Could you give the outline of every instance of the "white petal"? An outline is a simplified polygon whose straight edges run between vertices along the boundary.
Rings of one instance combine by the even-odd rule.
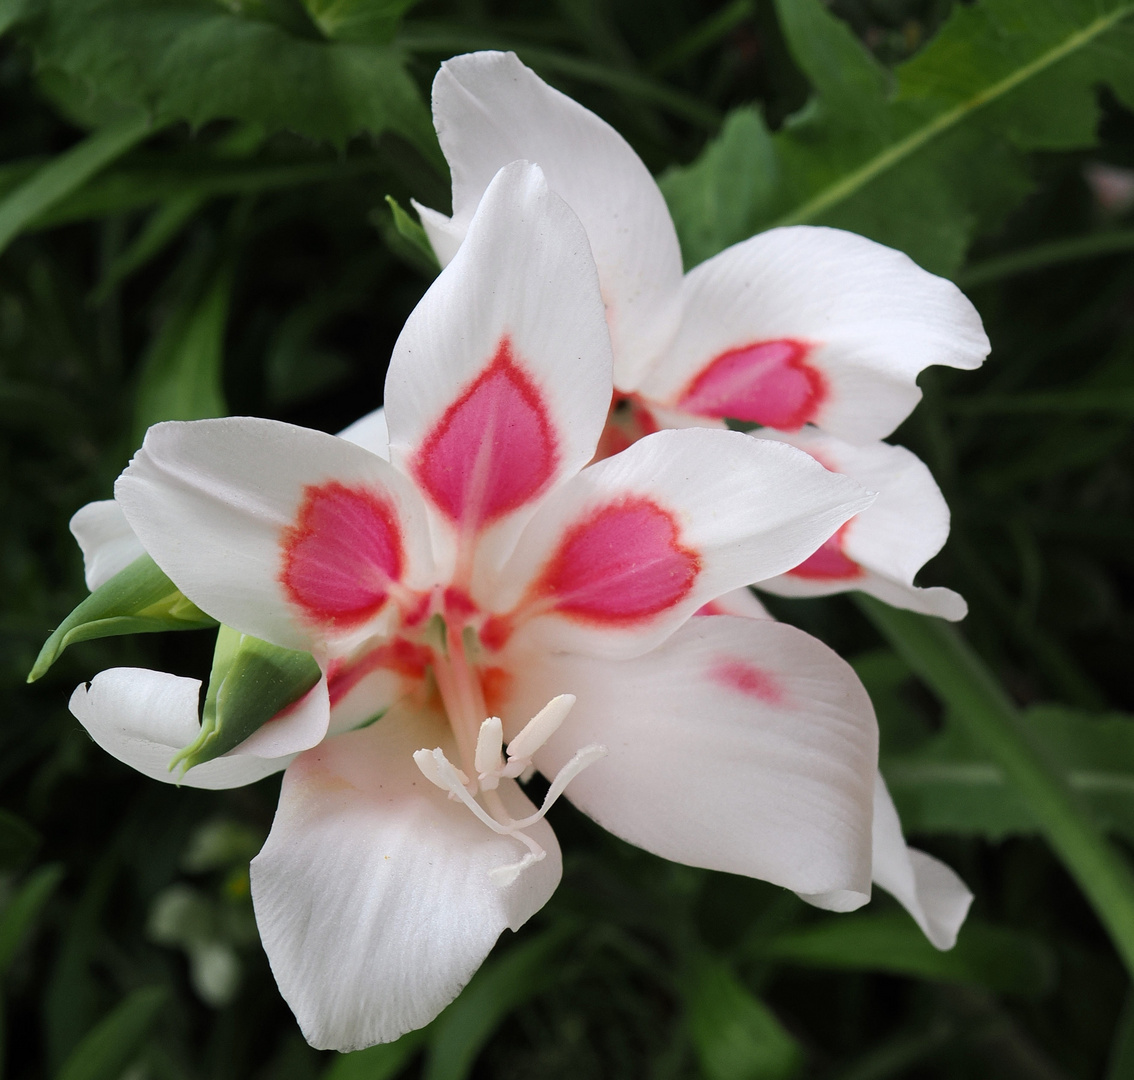
[[[420,498],[406,478],[378,456],[335,436],[264,419],[234,417],[226,419],[163,423],[150,428],[142,447],[116,484],[116,496],[130,522],[157,563],[194,603],[225,625],[285,647],[313,650],[329,639],[355,632],[346,615],[357,585],[359,611],[366,611],[365,566],[353,564],[349,528],[337,537],[332,529],[317,531],[302,556],[313,559],[325,550],[336,571],[341,566],[342,597],[326,597],[300,592],[285,583],[285,559],[297,557],[299,514],[321,493],[341,494],[349,511],[357,504],[370,513],[383,513],[392,544],[401,550],[400,583],[426,580],[431,572],[427,528]],[[376,610],[382,610],[381,592],[377,593]]]
[[[773,617],[749,588],[745,587],[727,593],[712,600],[696,613],[700,615],[731,615],[741,617],[763,619],[772,619]]]
[[[847,524],[838,538],[831,539],[846,557],[847,574],[807,572],[807,566],[760,583],[761,589],[783,596],[819,596],[854,590],[864,591],[898,607],[955,620],[964,617],[967,608],[962,597],[942,587],[923,589],[912,584],[919,569],[942,548],[949,531],[950,511],[928,468],[906,448],[879,442],[856,446],[808,427],[792,434],[765,429],[755,434],[760,438],[787,443],[806,451],[829,469],[848,476],[878,493],[873,503]]]
[[[389,461],[389,435],[384,408],[380,407],[365,415],[338,433],[338,437],[358,445],[384,459]]]
[[[972,901],[972,894],[954,871],[940,861],[916,849],[906,847],[896,809],[880,772],[876,779],[874,803],[873,852],[873,880],[877,885],[891,893],[908,911],[933,945],[939,949],[952,949]]]
[[[440,524],[437,534],[477,538],[484,549],[500,544],[506,550],[545,494],[583,467],[592,456],[605,422],[612,391],[610,346],[596,274],[581,224],[565,203],[548,189],[539,168],[518,161],[502,170],[488,187],[460,251],[412,313],[394,349],[385,394],[392,462],[418,479]]]
[[[869,504],[870,495],[848,478],[832,474],[795,449],[735,432],[694,429],[661,431],[643,438],[623,452],[587,468],[552,498],[529,525],[497,584],[482,589],[483,602],[501,613],[522,600],[533,610],[549,610],[521,627],[523,634],[551,648],[605,655],[635,655],[655,646],[702,605],[745,584],[783,572],[818,547],[843,521]]]
[[[83,553],[87,588],[92,592],[146,552],[134,533],[120,507],[113,499],[88,503],[74,514],[70,521],[70,529]]]
[[[528,867],[512,885],[499,887],[488,871],[517,862],[526,850],[517,840],[491,832],[463,806],[426,781],[411,757],[418,748],[448,747],[448,728],[437,720],[396,709],[370,728],[331,739],[298,759],[286,773],[276,818],[265,847],[252,863],[252,891],[261,938],[282,993],[312,1046],[347,1051],[395,1038],[430,1021],[466,984],[505,927],[516,929],[545,904],[560,879],[560,852],[550,827],[542,821],[528,831],[547,852],[547,858]],[[514,782],[505,781],[499,789],[511,813],[518,818],[533,809]]]
[[[692,270],[685,278],[682,327],[663,358],[652,367],[639,392],[650,401],[695,412],[793,428],[808,422],[857,444],[885,437],[905,418],[921,398],[915,376],[928,365],[939,364],[968,369],[978,367],[990,348],[977,312],[956,286],[919,268],[908,256],[848,232],[822,227],[797,226],[770,230],[729,248]],[[751,378],[738,379],[726,395],[724,382],[713,391],[721,399],[712,408],[703,393],[691,397],[710,367],[726,354],[771,341],[804,345],[803,366],[819,380],[807,393],[793,382],[768,382],[768,372],[781,363],[768,354],[753,354]],[[791,421],[774,418],[780,409]]]
[[[575,778],[566,789],[567,798],[611,832],[651,852],[686,864],[754,876],[807,894],[843,890],[869,895],[871,821],[878,732],[869,698],[849,666],[827,647],[792,626],[764,620],[711,616],[692,619],[657,650],[629,661],[517,652],[511,665],[518,687],[503,711],[508,738],[542,704],[558,693],[574,693],[578,700],[567,719],[534,761],[545,776],[554,776],[578,748],[594,742],[608,747],[608,755]]]
[[[169,765],[175,754],[196,739],[200,726],[198,712],[201,681],[145,669],[115,668],[98,673],[89,685],[79,684],[69,701],[69,708],[99,746],[131,767],[156,780],[197,788],[220,789],[247,785],[284,768],[292,757],[269,758],[243,752],[248,741],[229,754],[195,767],[179,779],[179,770],[171,771]]]
[[[615,349],[617,385],[632,390],[644,364],[660,352],[676,326],[682,271],[680,249],[664,199],[644,164],[625,140],[599,117],[546,84],[511,53],[483,52],[455,57],[443,63],[433,85],[433,119],[453,176],[453,218],[446,229],[442,215],[423,216],[423,222],[441,260],[461,235],[495,172],[513,160],[528,160],[541,166],[552,189],[566,200],[584,224],[598,269]]]

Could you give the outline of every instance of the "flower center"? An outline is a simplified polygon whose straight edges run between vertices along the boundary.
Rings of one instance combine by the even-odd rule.
[[[528,849],[519,861],[492,870],[489,877],[503,888],[515,881],[523,870],[546,857],[546,852],[526,831],[543,818],[573,778],[608,753],[606,746],[591,744],[579,750],[555,776],[539,810],[523,819],[513,818],[507,811],[497,789],[501,779],[519,778],[533,768],[532,756],[557,731],[577,699],[572,695],[560,695],[552,699],[509,743],[506,756],[503,747],[503,726],[499,717],[488,717],[480,724],[473,757],[477,778],[472,779],[448,760],[442,748],[417,750],[413,756],[418,768],[429,781],[448,793],[450,798],[462,802],[478,819],[495,833],[514,837]]]

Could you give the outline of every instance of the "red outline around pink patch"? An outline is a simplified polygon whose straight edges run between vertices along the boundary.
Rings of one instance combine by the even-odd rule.
[[[710,678],[730,689],[773,706],[782,705],[785,699],[785,694],[783,688],[775,677],[750,662],[737,659],[722,659],[713,666],[710,672]]]
[[[513,358],[510,338],[504,337],[490,363],[447,409],[422,443],[411,465],[414,475],[436,506],[451,520],[478,530],[530,501],[545,489],[555,473],[559,458],[556,435],[539,388]],[[482,475],[478,491],[476,471],[479,465]]]
[[[389,583],[400,580],[405,565],[399,524],[392,502],[363,487],[349,487],[335,480],[323,484],[306,486],[295,524],[282,530],[280,540],[284,560],[279,579],[289,599],[315,623],[341,630],[358,626],[374,616],[387,603]]]
[[[815,552],[801,563],[787,572],[790,575],[808,580],[829,581],[858,579],[866,574],[863,568],[856,562],[844,553],[845,533],[851,522],[847,522]]]
[[[691,414],[751,422],[788,431],[797,430],[816,416],[829,395],[829,388],[824,374],[805,361],[813,346],[794,338],[755,342],[728,350],[713,358],[687,385],[680,395],[676,407]]]
[[[568,529],[533,589],[536,595],[551,600],[557,612],[608,625],[630,625],[673,607],[689,593],[702,565],[700,555],[680,542],[680,531],[673,514],[645,496],[628,496],[593,510],[589,517]],[[620,578],[625,588],[618,590]]]
[[[428,648],[399,638],[377,647],[355,660],[337,664],[328,672],[328,688],[331,706],[337,705],[366,676],[379,669],[386,669],[407,678],[422,679],[433,657]]]

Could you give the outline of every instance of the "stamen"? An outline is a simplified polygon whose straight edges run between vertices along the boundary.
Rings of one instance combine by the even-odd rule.
[[[572,694],[563,694],[551,699],[508,744],[509,758],[525,760],[529,761],[537,750],[542,747],[561,725],[566,718],[577,699]]]
[[[514,777],[532,770],[530,758],[560,726],[576,700],[573,695],[560,695],[549,702],[509,744],[506,763],[502,751],[502,721],[496,717],[488,717],[480,726],[475,751],[475,764],[483,806],[475,798],[479,787],[450,762],[441,748],[417,750],[412,757],[424,776],[432,783],[466,806],[476,818],[497,834],[511,836],[523,843],[529,850],[518,862],[490,870],[489,877],[500,887],[509,886],[529,866],[546,857],[546,851],[524,831],[541,821],[575,776],[608,753],[606,746],[591,744],[577,751],[555,776],[539,810],[521,820],[510,817],[497,790],[500,779]]]
[[[475,750],[474,763],[481,789],[494,789],[498,784],[501,769],[504,763],[502,754],[503,740],[502,721],[497,717],[489,717],[481,723]]]

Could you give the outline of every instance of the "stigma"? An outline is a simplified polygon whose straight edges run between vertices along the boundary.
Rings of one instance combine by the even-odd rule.
[[[452,799],[461,802],[480,821],[495,833],[514,837],[528,850],[518,861],[489,871],[490,878],[501,888],[512,884],[527,867],[545,858],[547,853],[526,831],[542,819],[575,776],[607,754],[607,747],[592,743],[577,751],[555,776],[539,810],[525,818],[517,819],[509,815],[497,790],[501,779],[526,778],[534,769],[532,757],[560,727],[576,701],[574,695],[564,694],[551,699],[509,743],[505,754],[502,721],[497,717],[488,717],[480,725],[474,755],[475,779],[450,762],[441,747],[417,750],[412,757],[423,775]]]

